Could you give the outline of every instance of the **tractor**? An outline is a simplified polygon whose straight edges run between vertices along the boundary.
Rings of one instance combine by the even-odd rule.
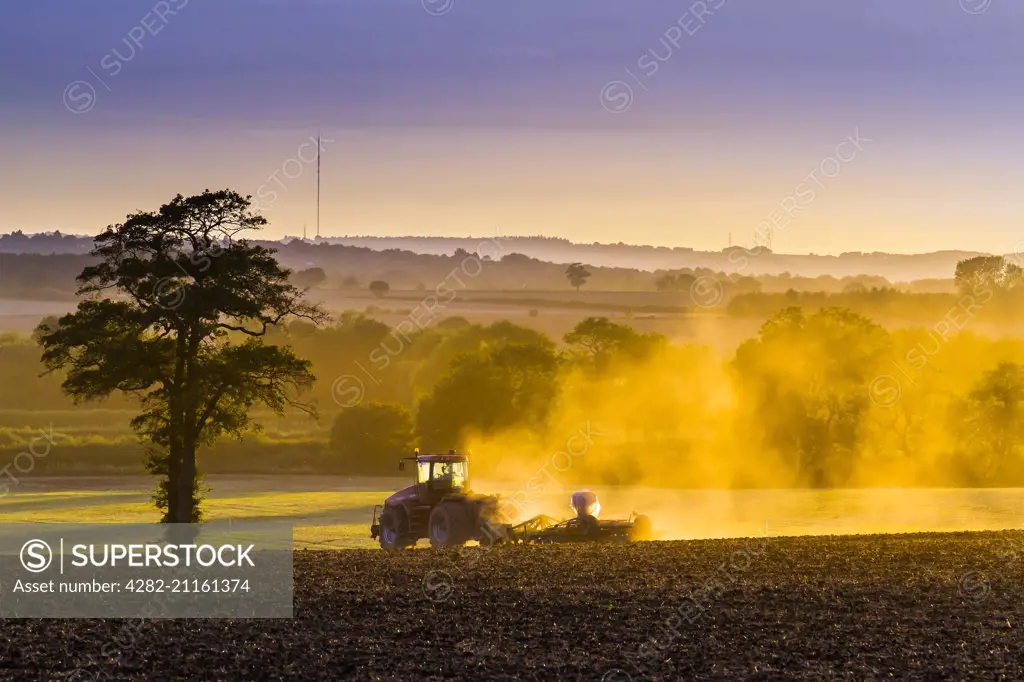
[[[428,537],[433,547],[458,546],[475,539],[482,545],[510,543],[541,544],[571,542],[628,542],[651,539],[651,521],[646,516],[633,514],[627,519],[599,521],[600,505],[596,495],[588,490],[574,493],[569,503],[576,516],[562,522],[543,514],[514,525],[506,522],[499,510],[499,497],[475,494],[469,490],[468,459],[452,450],[447,454],[420,454],[417,449],[415,456],[400,460],[399,469],[404,471],[406,462],[412,460],[415,465],[415,482],[387,498],[383,505],[374,506],[370,532],[385,550],[397,550],[413,546],[421,538]]]
[[[399,470],[405,470],[407,461],[413,461],[415,468],[415,482],[387,498],[384,504],[375,506],[371,528],[371,537],[379,540],[381,547],[392,551],[412,546],[421,538],[428,537],[433,547],[459,546],[470,540],[477,540],[483,544],[491,544],[499,540],[502,526],[498,519],[498,497],[479,495],[470,492],[467,457],[452,450],[447,454],[419,454],[417,449],[415,456],[399,460]]]

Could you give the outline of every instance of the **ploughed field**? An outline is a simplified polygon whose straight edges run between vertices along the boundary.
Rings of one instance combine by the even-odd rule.
[[[402,679],[588,679],[612,681],[651,679],[941,679],[1024,679],[1024,555],[1024,533],[1010,532],[769,538],[608,545],[477,548],[440,551],[421,549],[391,554],[378,550],[300,551],[295,554],[295,616],[294,620],[186,621],[0,621],[0,676],[4,679]]]

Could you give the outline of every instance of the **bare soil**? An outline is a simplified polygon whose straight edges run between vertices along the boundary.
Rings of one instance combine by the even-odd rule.
[[[173,679],[234,680],[449,679],[604,680],[608,682],[647,679],[1024,679],[1024,556],[1024,534],[1014,532],[782,538],[643,543],[630,546],[571,546],[470,548],[460,551],[416,550],[393,554],[372,550],[296,552],[294,620],[182,621],[0,621],[0,679]]]

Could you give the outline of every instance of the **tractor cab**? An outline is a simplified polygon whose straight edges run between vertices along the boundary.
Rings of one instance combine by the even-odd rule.
[[[421,504],[435,505],[445,495],[467,491],[469,482],[467,457],[452,450],[447,454],[419,454],[409,459],[415,462],[416,483],[415,487],[417,500]],[[400,470],[406,468],[403,460],[399,466]]]

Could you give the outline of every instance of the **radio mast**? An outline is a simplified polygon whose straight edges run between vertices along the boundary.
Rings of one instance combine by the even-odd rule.
[[[316,235],[318,241],[320,237],[320,193],[321,157],[321,135],[318,129],[317,144],[317,199],[316,212],[317,226]]]

